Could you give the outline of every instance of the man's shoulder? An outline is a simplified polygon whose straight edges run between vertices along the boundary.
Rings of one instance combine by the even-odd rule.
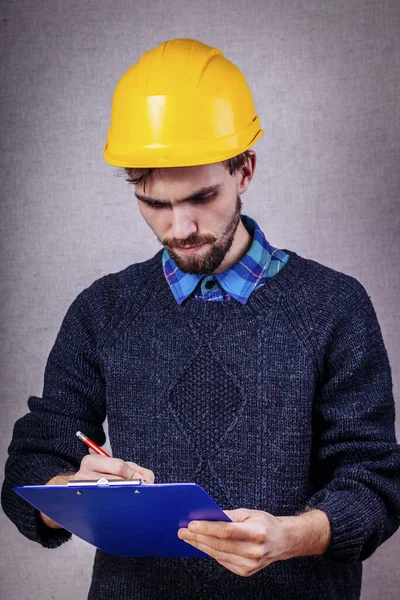
[[[87,297],[93,297],[103,293],[114,297],[114,301],[118,296],[123,300],[138,291],[148,279],[155,268],[161,265],[161,261],[162,249],[152,257],[141,262],[133,263],[118,271],[108,273],[96,279],[86,288],[81,293]]]
[[[70,309],[75,310],[77,309],[84,313],[93,323],[94,328],[101,327],[121,310],[127,302],[134,301],[148,281],[155,269],[161,265],[162,249],[152,257],[142,262],[134,263],[118,271],[106,274],[96,279],[79,293],[73,302]]]
[[[292,271],[295,265],[298,275],[295,284],[291,288],[291,293],[283,300],[285,310],[291,314],[292,322],[296,323],[306,339],[310,331],[314,332],[320,343],[324,343],[331,338],[331,333],[337,331],[344,326],[351,327],[355,330],[359,328],[376,327],[376,313],[367,290],[358,278],[337,268],[336,269],[316,260],[302,256],[296,255],[292,265]]]
[[[338,306],[338,303],[348,304],[369,297],[366,289],[361,281],[353,275],[339,269],[336,269],[314,259],[296,255],[303,267],[301,272],[299,289],[304,297],[310,302],[325,305]]]

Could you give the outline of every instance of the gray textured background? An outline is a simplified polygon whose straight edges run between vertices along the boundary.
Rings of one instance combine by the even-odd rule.
[[[271,244],[287,248],[358,278],[367,289],[376,309],[392,366],[395,396],[399,389],[399,277],[400,97],[400,3],[396,0],[259,0],[255,1],[187,0],[132,2],[125,0],[106,1],[16,0],[2,4],[1,20],[2,58],[0,101],[2,116],[1,149],[1,262],[0,269],[1,324],[0,335],[1,391],[0,459],[3,465],[15,420],[25,413],[28,396],[41,395],[45,363],[67,308],[79,292],[96,278],[151,256],[161,247],[139,214],[132,191],[118,172],[103,161],[102,150],[108,125],[112,94],[118,78],[147,50],[173,37],[192,37],[219,48],[242,69],[252,90],[265,135],[254,147],[259,157],[254,181],[243,198],[243,212],[259,220]],[[87,598],[94,549],[76,538],[53,552],[23,538],[1,512],[0,598],[6,600]],[[396,600],[400,597],[399,531],[364,563],[363,600]]]

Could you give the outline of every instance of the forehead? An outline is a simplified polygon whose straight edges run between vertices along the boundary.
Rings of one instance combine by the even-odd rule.
[[[176,167],[160,168],[146,182],[145,193],[142,183],[136,184],[135,191],[153,197],[162,199],[179,198],[183,198],[189,195],[195,190],[205,187],[219,184],[221,185],[229,179],[229,171],[225,169],[221,163],[214,163],[207,165],[199,165],[187,167]]]

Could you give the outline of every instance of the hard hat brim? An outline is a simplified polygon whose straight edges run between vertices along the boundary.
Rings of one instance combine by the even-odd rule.
[[[155,168],[193,166],[221,162],[240,154],[255,144],[264,133],[260,126],[259,116],[256,116],[248,127],[239,133],[214,139],[210,150],[210,142],[203,140],[191,144],[157,145],[148,146],[129,144],[113,139],[110,130],[108,134],[108,140],[103,147],[103,156],[106,162],[113,166],[125,168]]]

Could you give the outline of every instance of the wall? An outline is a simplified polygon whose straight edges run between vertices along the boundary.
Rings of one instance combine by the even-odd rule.
[[[242,69],[252,89],[265,134],[255,147],[258,158],[256,175],[243,200],[243,212],[259,220],[271,244],[289,249],[358,278],[368,290],[377,312],[393,370],[394,390],[398,397],[400,374],[399,267],[400,118],[398,104],[400,88],[400,5],[397,1],[347,0],[258,0],[250,2],[212,0],[135,3],[124,0],[49,1],[15,0],[2,6],[1,31],[3,65],[1,73],[0,102],[2,116],[0,229],[1,237],[0,291],[2,300],[0,335],[1,400],[0,451],[3,465],[15,420],[24,414],[29,395],[41,395],[45,362],[67,308],[79,292],[96,278],[152,256],[160,246],[139,215],[133,193],[119,173],[103,161],[102,151],[108,126],[112,92],[119,77],[147,50],[173,37],[192,37],[218,47]],[[1,512],[1,598],[12,600],[28,598],[87,598],[94,550],[78,538],[51,552],[23,538]],[[363,600],[394,600],[400,596],[399,531],[364,563]]]

